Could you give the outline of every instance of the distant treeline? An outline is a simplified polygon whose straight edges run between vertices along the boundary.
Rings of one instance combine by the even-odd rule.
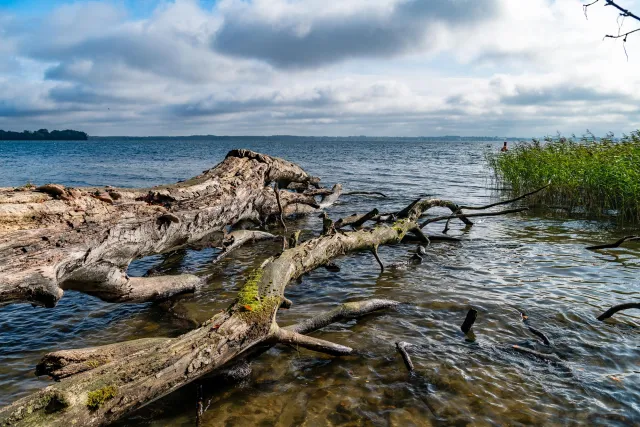
[[[84,132],[72,130],[54,130],[50,132],[46,129],[40,129],[40,130],[32,132],[26,130],[22,132],[17,132],[0,130],[0,140],[88,140],[88,135]]]

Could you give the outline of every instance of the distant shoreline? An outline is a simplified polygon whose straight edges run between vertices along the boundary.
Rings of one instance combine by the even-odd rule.
[[[489,142],[502,141],[519,141],[531,139],[529,138],[510,137],[452,136],[433,136],[405,137],[383,136],[379,137],[369,136],[305,136],[284,135],[254,136],[249,135],[243,136],[213,135],[192,135],[188,136],[89,136],[90,140],[118,139],[125,140],[139,140],[143,139],[164,140],[216,140],[225,141],[244,140],[251,139],[261,141],[281,141],[285,140],[296,141],[384,141],[410,141],[414,142],[427,141],[440,142],[445,141],[460,142],[485,141]]]
[[[40,129],[40,130],[32,132],[26,130],[22,132],[6,131],[0,129],[0,141],[53,141],[76,140],[82,140],[86,141],[88,139],[88,135],[84,132],[72,130],[54,130],[50,132],[46,129]]]

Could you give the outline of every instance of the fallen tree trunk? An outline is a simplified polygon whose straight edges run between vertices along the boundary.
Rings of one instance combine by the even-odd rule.
[[[84,425],[88,426],[105,425],[203,376],[219,371],[227,364],[261,346],[285,343],[333,354],[351,354],[351,348],[303,335],[300,331],[308,330],[307,326],[298,328],[281,328],[276,321],[276,314],[284,298],[284,291],[289,282],[314,269],[326,264],[334,258],[356,250],[369,250],[380,245],[400,243],[407,232],[418,227],[417,220],[424,211],[450,202],[433,199],[414,202],[402,212],[404,217],[389,226],[384,224],[372,228],[349,232],[335,232],[306,241],[264,262],[262,266],[252,272],[240,291],[236,300],[229,308],[219,313],[196,329],[176,338],[140,343],[133,352],[112,351],[118,355],[87,363],[80,351],[67,356],[73,363],[57,363],[54,357],[47,362],[53,371],[63,370],[71,376],[0,410],[0,425],[44,425],[51,426]],[[79,363],[92,368],[84,371],[76,369]]]
[[[198,277],[186,274],[178,276],[128,277],[127,268],[132,260],[146,256],[169,252],[201,241],[231,225],[243,220],[253,220],[262,223],[281,214],[307,213],[334,202],[342,190],[338,184],[324,195],[319,205],[312,195],[280,190],[279,204],[269,183],[277,181],[282,189],[292,182],[307,187],[317,187],[319,181],[291,162],[245,150],[232,150],[220,164],[198,176],[177,184],[146,189],[90,188],[74,189],[51,183],[37,188],[0,189],[0,305],[12,302],[27,302],[52,308],[67,289],[81,291],[111,302],[138,302],[162,300],[181,293],[192,292],[201,281]]]

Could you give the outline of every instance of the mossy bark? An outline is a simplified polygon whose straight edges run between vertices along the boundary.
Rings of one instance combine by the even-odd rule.
[[[299,345],[333,354],[349,354],[350,348],[299,335],[303,332],[313,329],[313,324],[291,329],[278,327],[276,318],[287,284],[301,275],[325,264],[334,258],[353,251],[366,250],[375,246],[399,243],[407,232],[417,227],[416,221],[425,209],[443,204],[441,200],[421,200],[404,211],[404,217],[391,225],[378,225],[372,228],[349,232],[337,232],[331,235],[324,235],[304,242],[267,261],[249,277],[236,301],[226,310],[217,314],[198,328],[179,337],[139,346],[140,350],[119,357],[106,363],[64,379],[42,391],[21,399],[0,411],[0,425],[43,425],[52,426],[83,425],[92,426],[108,424],[200,377],[218,371],[230,362],[261,346],[281,342],[294,342]],[[37,404],[47,392],[63,397],[68,404],[56,411],[47,412],[42,404]],[[106,387],[116,391],[112,397],[101,400],[100,405],[92,405],[91,394]],[[331,313],[326,319],[340,317],[342,312]],[[362,307],[344,306],[342,310],[358,310]]]

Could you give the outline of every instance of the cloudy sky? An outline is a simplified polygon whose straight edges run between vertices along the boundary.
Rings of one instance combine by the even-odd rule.
[[[611,130],[618,134],[640,128],[640,32],[629,37],[624,54],[622,40],[602,40],[605,34],[618,33],[617,11],[598,3],[590,8],[586,19],[579,0],[121,0],[108,1],[0,0],[0,129],[75,128],[93,135],[178,135],[203,134],[256,135],[262,134],[407,136],[436,135],[538,136],[557,132],[582,134],[587,128],[599,135]],[[620,4],[640,13],[640,0],[619,0]],[[628,18],[621,28],[628,31],[640,26]]]

